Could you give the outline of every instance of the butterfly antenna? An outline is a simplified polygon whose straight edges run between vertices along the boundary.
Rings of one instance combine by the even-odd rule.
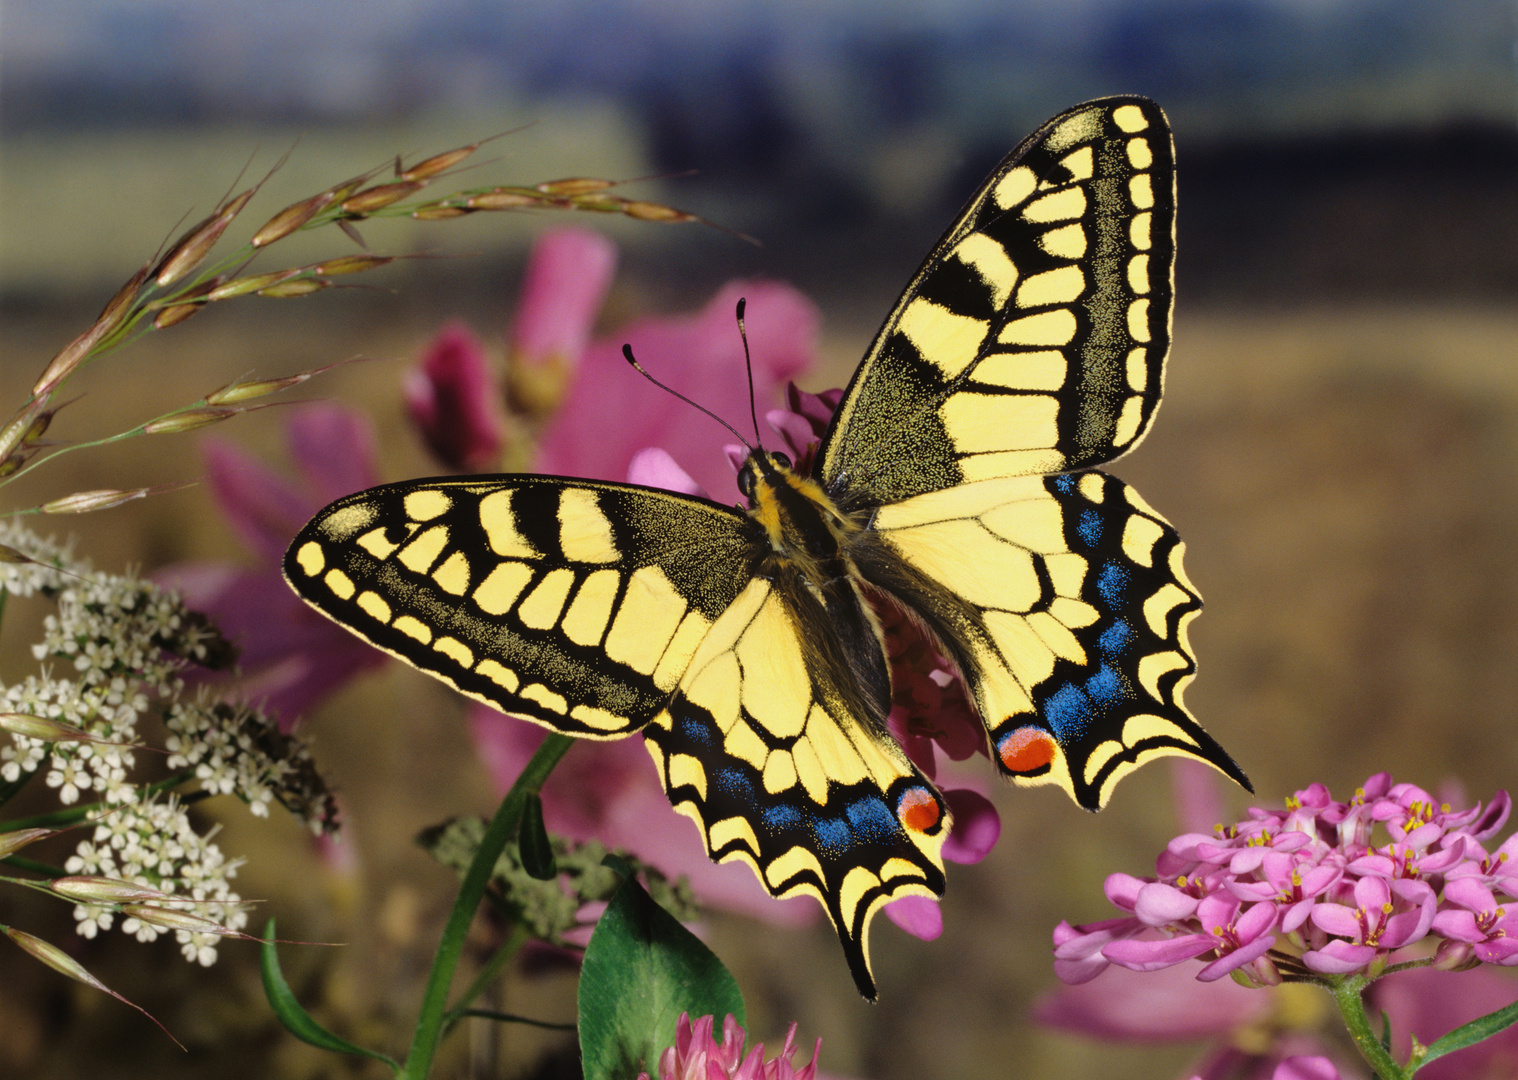
[[[730,424],[719,415],[665,384],[650,374],[635,358],[630,344],[623,343],[622,352],[627,362],[645,378],[656,386],[715,420],[732,433],[749,452],[753,453],[753,446]]]
[[[762,446],[762,438],[757,421],[754,381],[749,343],[746,334],[745,320],[746,298],[739,297],[736,307],[736,319],[744,351],[750,401],[751,417],[757,443]]]

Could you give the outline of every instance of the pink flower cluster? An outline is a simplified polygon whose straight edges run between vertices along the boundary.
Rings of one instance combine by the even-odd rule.
[[[745,1057],[743,1050],[746,1034],[731,1014],[726,1016],[723,1026],[723,1037],[720,1045],[713,1036],[714,1016],[707,1015],[692,1023],[688,1014],[682,1013],[678,1022],[676,1044],[665,1050],[660,1059],[657,1080],[816,1080],[816,1060],[820,1051],[821,1038],[816,1041],[811,1061],[798,1070],[790,1062],[796,1048],[794,1042],[797,1024],[791,1023],[779,1056],[767,1062],[763,1060],[764,1044],[756,1044]],[[649,1073],[640,1073],[639,1080],[649,1080]]]
[[[1517,834],[1491,850],[1487,846],[1509,816],[1512,800],[1502,791],[1488,805],[1455,811],[1412,784],[1393,784],[1390,774],[1373,775],[1348,803],[1336,802],[1321,783],[1297,792],[1284,810],[1250,809],[1247,821],[1217,829],[1215,835],[1185,834],[1173,840],[1158,858],[1156,879],[1114,873],[1103,890],[1126,917],[1075,927],[1063,922],[1053,932],[1056,974],[1066,983],[1086,983],[1111,965],[1149,972],[1198,958],[1207,961],[1196,976],[1205,983],[1236,971],[1261,984],[1382,973],[1394,953],[1428,939],[1438,940],[1434,959],[1414,962],[1452,970],[1481,962],[1518,966],[1518,906],[1510,914],[1497,897],[1518,898]]]

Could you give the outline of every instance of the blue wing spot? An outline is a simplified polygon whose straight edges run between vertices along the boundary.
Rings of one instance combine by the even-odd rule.
[[[709,749],[717,745],[718,733],[716,727],[711,721],[693,713],[684,713],[678,721],[678,735],[689,742]]]
[[[802,813],[793,806],[783,805],[777,805],[766,809],[762,815],[762,822],[769,829],[778,831],[795,829],[801,825],[804,819]]]
[[[848,823],[840,818],[817,820],[814,825],[814,835],[820,849],[826,852],[835,853],[846,851],[852,846],[853,834]]]
[[[895,815],[878,796],[870,796],[858,800],[848,805],[845,810],[845,814],[857,833],[865,839],[875,841],[890,840],[900,829]]]
[[[1088,508],[1080,513],[1076,530],[1081,540],[1090,548],[1095,548],[1101,539],[1104,522],[1098,510]]]
[[[756,794],[752,779],[739,768],[729,767],[718,770],[715,775],[713,787],[720,794],[745,806],[753,806],[756,802]]]
[[[1125,653],[1135,641],[1136,636],[1131,626],[1126,620],[1118,618],[1113,620],[1102,632],[1097,640],[1097,650],[1109,657],[1114,657]]]
[[[1111,609],[1121,608],[1124,603],[1124,595],[1131,581],[1131,573],[1128,567],[1115,561],[1109,561],[1103,565],[1096,582],[1096,591]]]
[[[1042,702],[1043,717],[1054,730],[1057,740],[1064,744],[1085,731],[1095,716],[1091,701],[1080,687],[1068,682]]]
[[[1097,672],[1087,679],[1084,685],[1085,693],[1093,703],[1101,707],[1109,707],[1117,705],[1127,696],[1126,689],[1122,679],[1114,669],[1104,661]]]
[[[1074,477],[1068,474],[1051,477],[1051,486],[1059,493],[1063,495],[1071,495],[1075,493],[1077,489],[1076,481]]]

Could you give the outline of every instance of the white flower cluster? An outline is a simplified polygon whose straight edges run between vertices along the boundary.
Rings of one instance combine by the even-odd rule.
[[[212,841],[215,830],[197,834],[182,800],[145,791],[130,780],[139,721],[151,709],[161,713],[169,730],[170,769],[192,768],[206,793],[237,795],[262,817],[274,800],[310,822],[315,832],[335,825],[336,810],[304,747],[255,710],[207,699],[185,700],[181,672],[189,663],[218,663],[227,653],[224,639],[174,596],[145,581],[95,572],[13,522],[0,522],[0,544],[23,558],[0,563],[0,587],[7,595],[47,595],[58,607],[44,619],[43,640],[32,648],[37,659],[68,668],[67,678],[46,669],[0,690],[0,710],[63,722],[86,730],[94,741],[47,741],[13,733],[11,745],[0,747],[0,779],[13,786],[40,770],[63,804],[72,805],[88,792],[95,831],[66,863],[68,873],[116,877],[183,897],[196,913],[236,930],[247,921],[229,884],[238,863],[227,859]],[[187,959],[207,965],[215,961],[217,936],[176,931]],[[115,912],[106,906],[82,904],[75,909],[79,933],[89,937],[113,924]],[[144,942],[156,938],[162,929],[132,917],[121,928]]]
[[[165,724],[171,733],[166,743],[172,770],[192,766],[203,789],[216,794],[237,794],[256,816],[268,816],[270,803],[276,801],[306,821],[313,832],[318,835],[330,828],[336,811],[316,769],[307,746],[285,734],[266,715],[241,705],[211,700],[203,691],[195,701],[176,700],[165,712]]]
[[[184,908],[237,931],[247,924],[247,913],[228,884],[242,860],[228,861],[211,839],[214,831],[203,836],[195,831],[182,805],[172,796],[161,799],[150,797],[116,808],[98,821],[91,840],[82,842],[64,866],[70,874],[105,876],[151,886],[185,899]],[[219,936],[178,930],[174,931],[186,959],[207,966],[214,964]],[[110,930],[116,913],[107,906],[80,904],[74,912],[80,934],[93,939],[98,930]],[[121,930],[144,942],[154,941],[164,929],[134,917],[124,920]],[[177,906],[161,901],[155,907]]]

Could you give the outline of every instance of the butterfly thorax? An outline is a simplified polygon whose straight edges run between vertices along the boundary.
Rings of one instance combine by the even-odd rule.
[[[748,515],[763,529],[772,569],[785,565],[811,586],[820,588],[850,575],[851,569],[847,555],[851,537],[859,534],[861,526],[840,511],[817,482],[796,472],[786,455],[759,450],[750,455],[739,474],[739,487],[749,499]]]

